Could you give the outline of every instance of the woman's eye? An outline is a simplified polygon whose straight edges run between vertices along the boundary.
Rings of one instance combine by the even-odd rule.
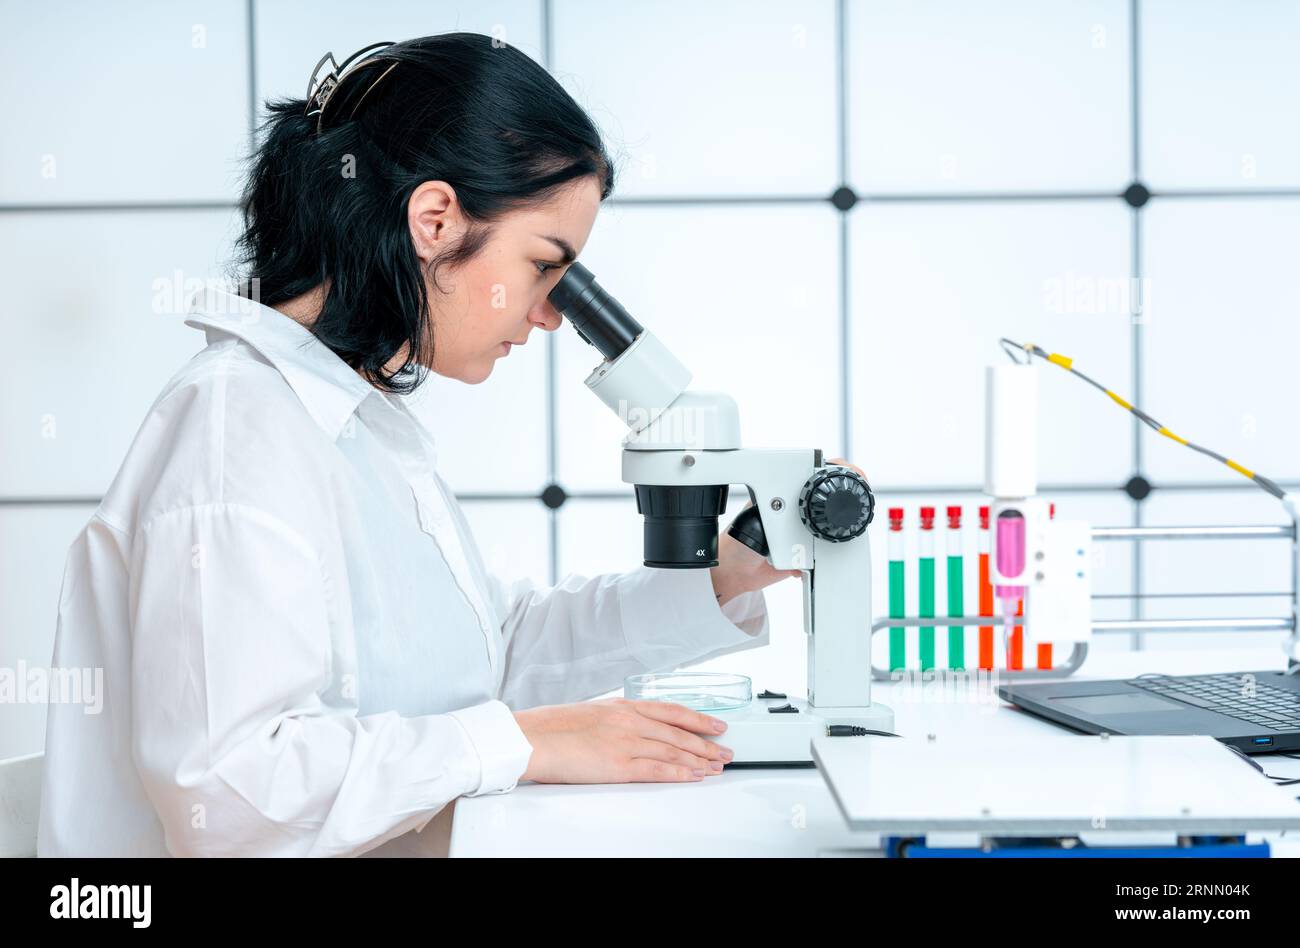
[[[558,269],[558,265],[540,261],[534,262],[540,274],[543,275],[550,270],[554,269]]]

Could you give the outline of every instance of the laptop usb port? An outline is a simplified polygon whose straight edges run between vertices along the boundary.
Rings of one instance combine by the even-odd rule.
[[[1273,745],[1273,739],[1270,737],[1260,737],[1252,739],[1252,745],[1261,746]]]

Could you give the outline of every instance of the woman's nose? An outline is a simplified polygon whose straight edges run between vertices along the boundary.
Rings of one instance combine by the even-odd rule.
[[[552,306],[548,300],[544,300],[533,309],[529,316],[530,322],[547,331],[553,331],[559,328],[563,321],[560,313]]]

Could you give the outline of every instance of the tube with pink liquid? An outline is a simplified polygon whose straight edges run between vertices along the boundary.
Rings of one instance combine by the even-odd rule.
[[[1024,518],[1018,511],[1004,511],[998,516],[996,530],[996,565],[998,573],[1004,577],[1020,577],[1025,569],[1026,541],[1026,527]],[[1020,602],[1024,597],[1025,589],[1024,585],[996,585],[994,591],[999,602],[1004,623],[1003,634],[1004,652],[1010,657],[1010,640],[1014,627],[1014,621]]]

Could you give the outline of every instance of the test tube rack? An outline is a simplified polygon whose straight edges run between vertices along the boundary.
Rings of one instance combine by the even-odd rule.
[[[1129,619],[1093,619],[1091,629],[1094,634],[1131,634],[1139,636],[1149,632],[1250,632],[1275,631],[1287,633],[1284,648],[1291,666],[1300,664],[1300,583],[1300,515],[1292,514],[1290,523],[1279,525],[1240,525],[1136,527],[1093,527],[1090,532],[1093,542],[1131,541],[1136,542],[1254,540],[1287,540],[1290,554],[1290,589],[1280,592],[1206,592],[1201,590],[1171,593],[1093,594],[1092,600],[1122,599],[1137,602],[1159,599],[1287,597],[1290,605],[1290,616],[1242,616],[1215,618]],[[878,619],[872,624],[872,636],[884,629],[927,627],[1002,625],[1002,620],[986,616],[938,617],[894,617]],[[1076,643],[1064,662],[1051,668],[998,669],[998,673],[1019,679],[1058,678],[1071,674],[1083,664],[1087,654],[1087,643]],[[873,680],[889,681],[891,671],[872,665]],[[1023,617],[1015,617],[1014,625],[1023,625]]]

